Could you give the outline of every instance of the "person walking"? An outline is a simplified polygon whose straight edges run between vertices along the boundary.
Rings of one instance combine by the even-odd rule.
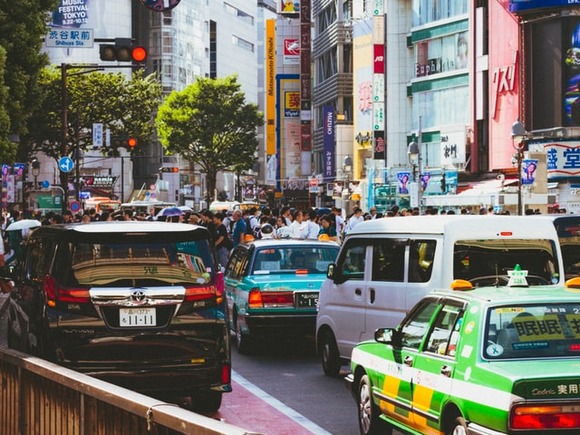
[[[318,237],[319,239],[323,239],[327,237],[329,240],[338,242],[337,230],[334,224],[334,219],[328,215],[324,215],[321,219],[321,226]]]
[[[228,237],[228,233],[226,228],[224,224],[223,225],[224,214],[220,213],[213,214],[213,224],[215,225],[216,231],[215,246],[219,264],[224,268],[226,267],[229,259],[229,251],[233,245],[232,240]]]
[[[242,217],[243,215],[241,210],[237,209],[238,210],[234,210],[232,217],[234,223],[233,236],[232,234],[233,246],[234,249],[239,244],[244,242],[244,238],[248,231],[246,223]]]

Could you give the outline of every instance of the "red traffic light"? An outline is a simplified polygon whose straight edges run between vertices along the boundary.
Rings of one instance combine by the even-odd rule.
[[[134,148],[137,144],[137,139],[133,137],[131,137],[127,139],[127,144],[130,148]]]
[[[160,167],[160,172],[165,173],[175,173],[179,172],[179,168],[177,167],[162,167],[161,169]]]
[[[132,62],[141,63],[145,62],[147,57],[147,50],[144,46],[136,45],[134,46],[130,38],[115,38],[114,44],[101,44],[99,48],[100,59],[104,61]]]
[[[141,46],[134,46],[132,50],[132,59],[136,62],[141,63],[145,61],[147,57],[147,51],[145,47]]]

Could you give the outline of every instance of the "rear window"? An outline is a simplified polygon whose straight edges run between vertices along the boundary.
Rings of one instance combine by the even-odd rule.
[[[165,234],[149,234],[138,237],[127,237],[117,235],[117,241],[111,239],[104,241],[69,241],[60,244],[58,258],[63,259],[55,264],[55,276],[64,286],[102,286],[106,287],[125,286],[178,285],[206,284],[211,281],[216,270],[212,252],[207,239],[195,240],[181,239]]]
[[[338,253],[338,247],[309,247],[301,246],[299,247],[287,247],[281,248],[271,247],[264,249],[260,249],[255,253],[252,272],[254,274],[277,272],[296,272],[296,270],[305,270],[309,273],[326,273],[327,268],[330,263],[334,262]]]
[[[554,284],[559,281],[559,268],[555,243],[551,240],[533,239],[503,239],[499,240],[489,239],[487,240],[462,240],[456,242],[454,250],[454,265],[453,273],[454,279],[463,279],[470,280],[475,286],[506,285],[508,281],[508,272],[514,269],[518,265],[522,269],[527,271],[527,281],[529,286]]]
[[[580,349],[580,302],[578,303],[553,303],[538,305],[517,305],[492,308],[488,313],[486,325],[486,341],[484,357],[495,359],[578,356]]]

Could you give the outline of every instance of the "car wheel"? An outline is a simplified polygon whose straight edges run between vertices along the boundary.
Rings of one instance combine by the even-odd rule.
[[[191,397],[193,410],[197,412],[208,413],[217,412],[221,406],[222,400],[222,393],[214,391],[208,391],[201,393],[196,393]]]
[[[332,332],[324,330],[320,333],[319,340],[319,352],[321,359],[322,367],[325,374],[330,377],[336,377],[340,374],[341,363],[338,352],[336,341]]]
[[[372,394],[372,387],[369,379],[367,375],[364,375],[359,382],[358,393],[358,416],[360,435],[374,435],[376,434],[387,435],[392,435],[392,428],[382,423],[379,417],[379,409],[373,401]]]
[[[448,430],[448,435],[467,435],[467,425],[463,417],[459,416],[454,421],[449,431]]]
[[[249,335],[243,332],[239,322],[236,315],[235,322],[235,332],[236,344],[238,353],[243,354],[247,354],[250,352],[251,342]]]

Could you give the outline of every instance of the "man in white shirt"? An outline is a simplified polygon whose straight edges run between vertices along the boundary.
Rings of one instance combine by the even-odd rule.
[[[364,219],[362,211],[359,207],[355,207],[357,208],[354,208],[353,214],[349,219],[346,225],[345,232],[349,232],[350,231],[357,225],[362,222],[364,222]]]
[[[299,210],[295,210],[293,216],[293,221],[289,227],[290,238],[303,239],[305,238],[305,227],[303,224],[303,212]]]
[[[310,210],[308,218],[304,223],[305,230],[304,239],[310,239],[314,240],[318,239],[318,235],[320,230],[320,227],[317,222],[318,215],[315,210]]]

